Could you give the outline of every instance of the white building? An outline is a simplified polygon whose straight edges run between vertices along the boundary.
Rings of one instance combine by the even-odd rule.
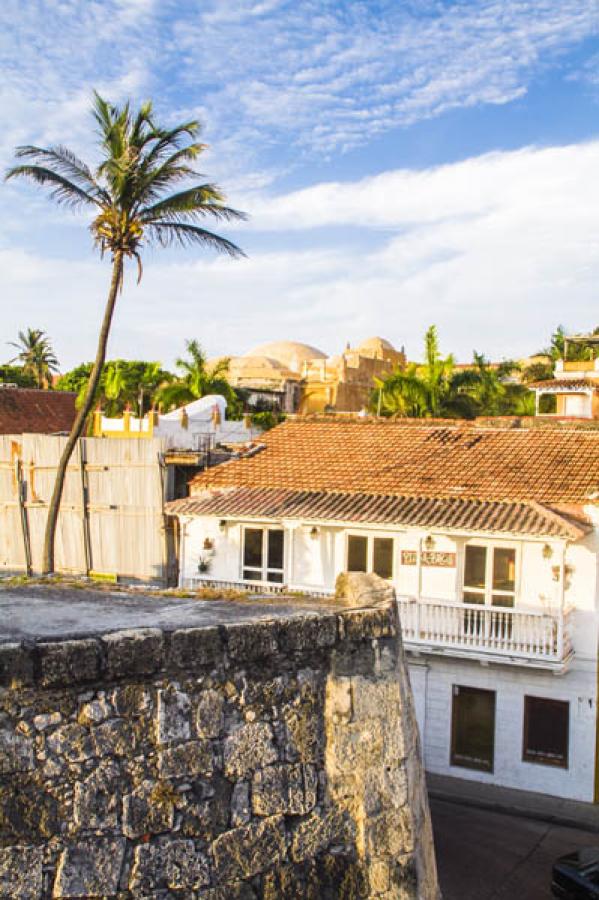
[[[180,563],[181,585],[238,584],[262,591],[285,589],[329,594],[340,571],[376,571],[396,587],[427,770],[588,801],[596,798],[599,515],[599,431],[568,429],[485,429],[472,426],[428,426],[421,423],[325,418],[290,421],[269,432],[244,456],[203,473],[192,481],[191,497],[168,504],[167,511],[181,520]]]

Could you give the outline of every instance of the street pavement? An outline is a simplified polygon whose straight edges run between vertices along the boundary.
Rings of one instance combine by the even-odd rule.
[[[546,900],[550,899],[551,866],[556,858],[579,847],[599,846],[599,835],[595,832],[479,808],[432,797],[430,802],[434,833],[439,879],[444,900]]]

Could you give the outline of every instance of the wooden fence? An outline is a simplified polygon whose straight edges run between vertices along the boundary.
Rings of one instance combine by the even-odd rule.
[[[163,515],[163,503],[167,497],[167,468],[162,461],[162,440],[82,438],[75,450],[67,471],[55,542],[55,567],[58,572],[84,574],[94,573],[116,576],[125,580],[170,583],[176,578],[176,560],[174,536],[169,520]],[[66,438],[39,434],[0,435],[0,572],[39,572],[41,568],[45,523],[57,465]]]

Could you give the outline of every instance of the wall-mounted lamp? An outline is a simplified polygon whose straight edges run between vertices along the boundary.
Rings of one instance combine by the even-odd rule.
[[[542,554],[544,559],[551,559],[553,555],[553,548],[547,543],[545,543],[542,550]]]
[[[203,546],[204,550],[213,550],[214,546],[214,542],[213,541],[210,537],[206,537],[204,541]]]
[[[227,521],[223,519],[222,518],[219,522],[219,529],[222,533],[226,530],[227,525]]]
[[[319,530],[317,526],[313,526],[309,532],[311,539],[315,540],[319,535]]]
[[[430,551],[434,550],[435,544],[435,540],[433,536],[429,535],[425,538],[424,542],[424,546],[425,550]]]

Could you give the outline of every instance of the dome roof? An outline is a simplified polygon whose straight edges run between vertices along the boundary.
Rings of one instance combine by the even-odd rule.
[[[235,387],[238,380],[265,379],[298,380],[297,373],[287,368],[282,362],[264,355],[247,355],[238,357],[232,357],[230,360],[228,378]]]
[[[277,341],[263,344],[254,348],[244,356],[249,357],[267,357],[280,363],[289,370],[300,373],[304,362],[316,359],[327,359],[326,354],[314,347],[303,343],[291,341]]]
[[[360,343],[357,349],[360,351],[378,352],[389,351],[396,352],[392,344],[387,340],[377,336],[366,339]]]

